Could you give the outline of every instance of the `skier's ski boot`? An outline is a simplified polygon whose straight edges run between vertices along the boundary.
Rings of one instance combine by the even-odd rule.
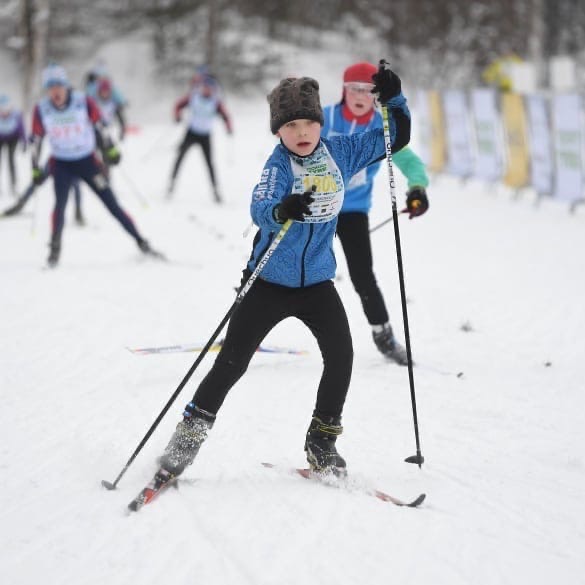
[[[49,245],[50,251],[49,256],[47,260],[47,264],[49,268],[54,268],[58,264],[60,256],[61,248],[61,242],[58,240],[52,240]]]
[[[139,248],[142,253],[149,256],[163,260],[167,260],[164,254],[152,248],[147,240],[141,239],[137,239],[136,241]]]
[[[219,191],[216,187],[215,187],[213,191],[214,201],[218,204],[222,204],[223,202],[223,200]]]
[[[372,335],[375,343],[379,351],[387,358],[394,361],[400,365],[408,365],[408,359],[406,350],[395,338],[391,327],[389,323],[384,324],[376,327],[381,329],[379,331],[373,330]]]
[[[145,254],[146,255],[150,254],[152,251],[152,249],[148,241],[143,239],[137,239],[137,244],[141,252]]]
[[[312,471],[320,475],[333,475],[339,477],[345,477],[347,474],[345,461],[337,451],[335,445],[337,436],[341,434],[343,430],[341,423],[341,417],[322,416],[315,412],[311,421],[307,434],[304,448],[308,462]]]
[[[171,179],[168,185],[166,193],[166,198],[170,200],[173,196],[175,187],[175,178],[171,178]]]
[[[196,407],[191,401],[186,407],[183,416],[183,420],[179,422],[171,439],[159,461],[160,467],[174,476],[181,474],[187,466],[192,464],[202,444],[207,437],[207,431],[212,428],[216,417],[212,414]]]
[[[82,227],[86,224],[81,208],[77,207],[75,211],[75,221],[78,226]]]

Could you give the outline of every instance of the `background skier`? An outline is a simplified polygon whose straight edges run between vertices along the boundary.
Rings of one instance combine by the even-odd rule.
[[[344,201],[337,223],[337,232],[344,251],[351,280],[360,298],[367,319],[372,328],[373,339],[380,352],[388,358],[402,365],[407,365],[406,349],[396,340],[391,326],[387,309],[373,271],[373,261],[369,230],[369,214],[372,204],[372,193],[374,180],[381,163],[374,163],[352,177],[346,189]],[[343,135],[351,135],[382,127],[382,117],[375,104],[375,96],[371,93],[374,86],[373,76],[377,73],[377,66],[367,62],[360,62],[350,66],[344,71],[342,99],[339,103],[324,108],[324,124],[321,135],[326,138]],[[408,145],[392,154],[393,161],[408,179],[407,208],[411,218],[423,214],[428,208],[426,189],[428,179],[423,162]]]

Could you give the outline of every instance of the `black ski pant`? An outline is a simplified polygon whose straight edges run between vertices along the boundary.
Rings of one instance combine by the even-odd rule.
[[[18,142],[18,138],[12,138],[14,139],[4,140],[0,139],[0,165],[2,152],[6,147],[7,153],[8,163],[10,178],[10,183],[13,190],[16,186],[16,171],[14,159],[15,150]]]
[[[211,370],[203,380],[194,395],[193,401],[197,407],[214,414],[218,412],[229,390],[245,372],[257,348],[270,330],[287,317],[295,317],[306,325],[317,340],[323,359],[323,370],[317,393],[315,412],[323,416],[341,416],[351,377],[353,358],[353,347],[346,313],[332,281],[326,281],[306,288],[290,288],[277,285],[258,279],[249,291],[231,317],[223,346]],[[294,370],[288,374],[294,376]]]
[[[195,144],[199,144],[201,146],[208,169],[212,185],[216,189],[216,179],[211,154],[211,139],[209,134],[198,134],[190,130],[188,130],[181,144],[180,144],[177,157],[172,174],[172,181],[176,179],[179,169],[185,155],[189,148]]]
[[[349,212],[338,215],[337,231],[346,259],[352,283],[361,300],[364,312],[370,325],[379,325],[390,321],[382,294],[378,286],[373,270],[373,262],[369,230],[369,219],[367,213],[357,212]]]
[[[78,180],[83,180],[97,195],[109,211],[129,234],[139,242],[142,238],[130,217],[120,206],[105,177],[101,170],[100,165],[92,155],[82,159],[71,161],[53,159],[51,171],[53,175],[56,201],[53,213],[52,238],[53,242],[60,242],[64,224],[64,217],[70,189]]]

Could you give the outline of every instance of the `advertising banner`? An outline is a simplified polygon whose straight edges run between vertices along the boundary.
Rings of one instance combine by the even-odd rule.
[[[583,153],[584,138],[583,133],[582,104],[581,97],[577,94],[561,94],[553,96],[551,104],[554,139],[554,154],[556,169],[554,185],[554,196],[562,200],[573,202],[584,198]]]
[[[428,90],[418,89],[415,94],[415,110],[412,122],[412,135],[416,137],[415,149],[426,166],[429,167],[431,163],[432,135],[432,127],[429,94]]]
[[[498,92],[493,88],[479,88],[471,91],[470,95],[473,126],[475,137],[475,153],[473,171],[474,176],[482,180],[493,183],[501,180],[503,172],[503,151],[501,118],[498,106]]]
[[[445,171],[446,159],[445,123],[443,109],[439,92],[434,90],[428,92],[429,105],[431,117],[431,151],[430,162],[428,166],[428,170],[433,173],[439,173]]]
[[[551,195],[553,188],[554,162],[553,153],[553,140],[547,101],[544,96],[536,95],[528,95],[525,100],[527,110],[529,147],[531,163],[530,170],[531,184],[539,195]]]
[[[505,148],[507,156],[505,172],[503,182],[510,187],[519,188],[528,185],[530,180],[529,169],[530,164],[528,146],[526,114],[522,96],[514,93],[503,93],[501,102],[505,141]]]
[[[445,123],[447,143],[448,172],[453,175],[465,178],[470,176],[473,171],[473,158],[471,134],[469,124],[469,114],[465,92],[462,90],[450,90],[443,93],[443,100],[445,116]]]

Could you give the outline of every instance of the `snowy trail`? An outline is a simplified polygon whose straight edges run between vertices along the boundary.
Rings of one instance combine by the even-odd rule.
[[[306,356],[256,354],[248,372],[231,393],[209,439],[182,484],[136,515],[126,515],[125,507],[151,475],[183,407],[217,353],[207,357],[114,493],[101,489],[100,479],[113,480],[195,359],[195,354],[135,356],[125,348],[205,341],[230,306],[253,237],[241,238],[248,219],[248,194],[274,141],[265,129],[264,106],[241,104],[236,136],[217,135],[217,161],[226,206],[214,206],[199,151],[190,152],[173,201],[163,198],[174,151],[171,145],[153,159],[141,160],[165,128],[153,125],[125,142],[125,169],[149,201],[146,208],[114,170],[119,197],[149,239],[171,258],[168,264],[146,261],[88,192],[84,200],[89,229],[66,225],[62,265],[55,271],[43,271],[52,195],[48,187],[39,195],[35,235],[30,235],[31,214],[0,223],[0,302],[1,468],[0,557],[3,574],[11,585],[49,584],[204,583],[295,584],[328,580],[342,584],[392,582],[414,585],[582,582],[585,458],[577,446],[583,443],[585,284],[581,266],[585,240],[583,219],[548,201],[536,210],[528,199],[515,201],[502,189],[487,193],[485,187],[438,177],[432,185],[430,213],[416,221],[400,220],[415,367],[416,392],[424,464],[422,470],[402,460],[415,452],[407,369],[384,363],[376,353],[340,253],[338,286],[350,317],[356,356],[340,447],[354,476],[404,499],[426,491],[427,499],[420,510],[401,509],[356,492],[331,489],[262,468],[261,460],[291,466],[304,464],[302,447],[320,373],[320,358],[314,341],[298,322],[284,322],[271,333],[265,343],[309,350]],[[392,227],[373,234],[376,274],[388,300],[395,329],[403,336]],[[385,178],[379,177],[372,225],[390,215]],[[251,148],[245,136],[256,136]]]

